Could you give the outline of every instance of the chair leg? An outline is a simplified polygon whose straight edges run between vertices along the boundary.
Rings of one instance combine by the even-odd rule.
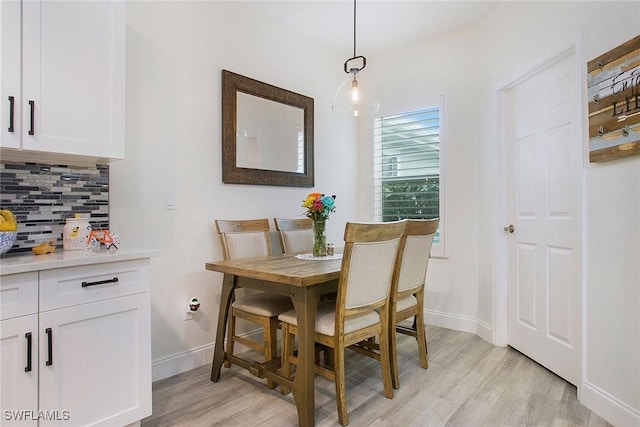
[[[235,327],[236,319],[234,315],[233,308],[230,308],[229,311],[228,321],[227,344],[227,348],[226,352],[229,354],[234,354]],[[224,360],[224,368],[228,368],[232,365],[228,361]]]
[[[392,384],[391,371],[389,329],[384,322],[381,329],[380,338],[380,363],[385,397],[392,399],[394,396]]]
[[[334,365],[335,379],[336,397],[338,416],[340,424],[344,426],[348,425],[348,416],[345,385],[345,350],[344,345],[339,345],[334,348]]]
[[[423,309],[419,304],[418,314],[416,316],[417,329],[416,330],[416,337],[418,346],[418,350],[420,359],[420,364],[422,368],[427,369],[428,367],[427,348],[425,332],[424,319]]]
[[[295,336],[289,333],[289,324],[283,322],[281,328],[282,340],[281,363],[281,375],[287,378],[291,378],[291,365],[289,360],[289,356],[293,353],[293,351]],[[283,385],[281,387],[281,394],[285,395],[291,392],[290,388]]]
[[[263,326],[263,337],[265,358],[265,362],[271,360],[277,356],[277,329],[278,321],[276,317],[271,317]],[[271,389],[275,388],[276,384],[271,380],[267,380],[267,386]]]
[[[396,320],[394,315],[390,321],[388,330],[389,338],[390,365],[391,373],[392,387],[397,390],[400,386],[399,381],[399,374],[397,356],[397,348],[396,325]]]

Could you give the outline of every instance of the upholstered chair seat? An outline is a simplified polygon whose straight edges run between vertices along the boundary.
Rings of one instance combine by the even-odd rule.
[[[277,316],[291,308],[292,304],[290,298],[281,298],[283,296],[264,293],[259,293],[237,298],[231,306],[235,309],[240,310],[260,316],[269,317]]]

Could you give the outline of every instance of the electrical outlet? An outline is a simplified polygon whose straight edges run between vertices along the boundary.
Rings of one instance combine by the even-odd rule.
[[[184,312],[184,317],[183,321],[192,320],[194,319],[193,312],[192,312],[188,310]]]

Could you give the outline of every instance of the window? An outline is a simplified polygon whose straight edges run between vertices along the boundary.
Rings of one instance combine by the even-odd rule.
[[[374,119],[373,128],[374,147],[373,154],[374,168],[374,221],[391,221],[405,219],[428,219],[440,217],[440,225],[435,237],[432,252],[433,256],[444,256],[444,223],[442,165],[442,155],[443,141],[441,129],[442,115],[442,98],[437,98],[421,105],[408,107],[385,112]]]

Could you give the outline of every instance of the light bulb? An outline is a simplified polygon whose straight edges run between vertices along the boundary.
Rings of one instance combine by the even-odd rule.
[[[361,95],[360,91],[358,87],[358,83],[355,77],[354,78],[352,82],[352,87],[350,91],[350,95],[351,101],[356,102],[360,101]]]

